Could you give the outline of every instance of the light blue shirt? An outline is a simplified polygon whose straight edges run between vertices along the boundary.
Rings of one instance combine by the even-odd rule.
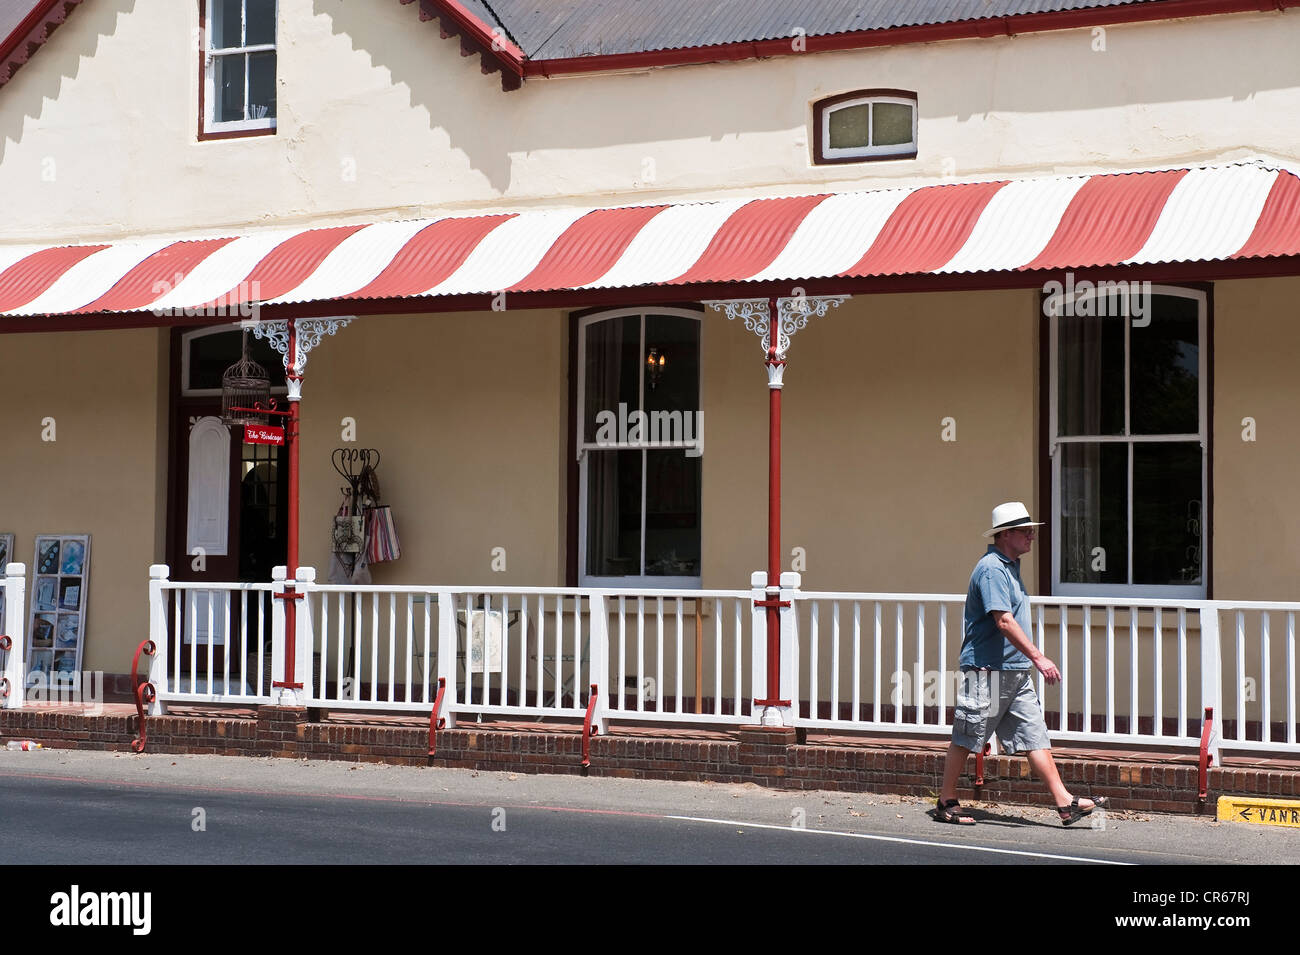
[[[994,545],[989,545],[987,552],[976,564],[971,576],[964,611],[964,638],[958,664],[963,669],[1022,670],[1032,669],[1029,659],[1001,633],[991,613],[1010,611],[1026,635],[1032,637],[1028,600],[1020,575],[1020,561],[1007,559]]]

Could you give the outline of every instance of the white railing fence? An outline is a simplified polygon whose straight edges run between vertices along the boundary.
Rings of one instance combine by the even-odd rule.
[[[751,623],[750,595],[748,591],[630,591],[603,595],[608,613],[608,715],[623,721],[641,719],[660,721],[733,724],[752,722],[750,677]]]
[[[321,585],[311,568],[301,568],[295,581],[285,582],[283,568],[276,568],[271,584],[197,584],[166,580],[166,568],[155,568],[151,633],[158,650],[151,667],[160,709],[170,702],[295,702],[321,708],[428,712],[437,698],[440,677],[446,682],[440,712],[453,726],[458,716],[585,717],[593,685],[598,687],[594,719],[602,723],[613,715],[624,721],[743,723],[751,720],[749,591],[612,591],[569,588],[471,588]],[[295,681],[303,685],[299,694],[272,685],[282,681],[284,606],[277,593],[297,592]]]
[[[962,597],[950,595],[796,592],[795,608],[798,624],[801,721],[804,725],[849,730],[906,730],[922,734],[950,732],[951,726],[947,713],[954,703],[954,681],[950,678],[962,630]]]
[[[1036,645],[1057,664],[1062,679],[1053,686],[1037,675],[1039,695],[1053,739],[1189,746],[1199,746],[1205,706],[1220,712],[1215,695],[1218,660],[1215,645],[1205,637],[1206,602],[1136,602],[1120,604],[1102,599],[1030,598],[1033,634]]]
[[[1291,603],[1253,602],[1215,602],[1222,659],[1222,731],[1225,747],[1253,750],[1297,749],[1297,690],[1296,626],[1300,605]]]
[[[21,707],[24,701],[27,673],[25,658],[26,611],[25,606],[25,564],[16,562],[5,565],[3,578],[0,582],[4,596],[4,612],[0,619],[0,633],[8,637],[9,649],[0,651],[3,667],[0,671],[0,689],[3,693],[0,703],[0,708],[8,709]]]
[[[270,703],[273,699],[270,667],[275,636],[283,640],[283,619],[275,626],[272,592],[283,589],[282,579],[271,583],[218,583],[180,582],[167,579],[166,565],[151,566],[150,597],[150,638],[156,647],[148,672],[160,702]]]
[[[590,705],[594,722],[660,722],[723,725],[757,722],[754,695],[764,695],[765,628],[757,590],[713,591],[319,585],[310,567],[288,582],[278,567],[270,584],[175,583],[160,566],[151,569],[151,635],[159,649],[149,670],[158,693],[155,710],[174,702],[289,702],[322,708],[429,712],[444,681],[440,713],[451,725],[465,717],[584,718]],[[1298,751],[1296,620],[1300,604],[1205,601],[1116,601],[1031,597],[1032,637],[1062,672],[1059,684],[1036,682],[1053,739],[1198,748],[1204,708],[1214,708],[1212,748]],[[803,592],[795,575],[782,575],[783,628],[795,645],[783,652],[799,702],[791,721],[809,729],[940,736],[950,731],[963,629],[963,595]],[[297,591],[296,679],[301,691],[272,685],[283,681],[284,592]]]

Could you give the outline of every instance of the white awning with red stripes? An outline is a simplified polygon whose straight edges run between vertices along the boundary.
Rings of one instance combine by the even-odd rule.
[[[283,231],[197,240],[171,238],[68,246],[0,247],[0,317],[202,310],[244,304],[335,303],[459,295],[871,277],[1079,269],[1139,264],[1183,263],[1300,255],[1300,177],[1260,159],[1221,164],[1137,172],[934,185],[864,192],[607,208],[563,208]]]

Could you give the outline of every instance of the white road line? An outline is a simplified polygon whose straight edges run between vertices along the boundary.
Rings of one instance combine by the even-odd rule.
[[[685,821],[710,823],[748,828],[766,829],[781,831],[810,833],[878,841],[899,843],[1030,857],[1097,864],[1122,865],[1126,866],[1134,863],[1018,850],[1011,850],[972,845],[946,843],[933,841],[829,830],[801,829],[785,825],[777,825],[709,818],[670,815],[663,818]]]

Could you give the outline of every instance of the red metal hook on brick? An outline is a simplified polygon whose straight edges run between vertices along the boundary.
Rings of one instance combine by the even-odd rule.
[[[591,684],[588,704],[584,721],[582,740],[582,766],[586,769],[590,764],[590,738],[596,733],[591,723],[598,695],[598,685]]]
[[[133,696],[136,704],[138,716],[138,737],[132,741],[131,747],[134,752],[140,753],[144,751],[147,742],[145,704],[152,704],[156,698],[156,690],[152,683],[147,680],[142,682],[137,669],[141,653],[151,657],[156,651],[156,645],[150,640],[145,638],[136,649],[131,670],[133,682]]]
[[[1205,707],[1204,712],[1204,717],[1200,745],[1200,750],[1198,764],[1198,799],[1205,800],[1208,794],[1208,768],[1214,759],[1208,750],[1213,720],[1213,707]]]
[[[991,750],[991,744],[986,742],[984,746],[976,755],[976,771],[974,783],[975,787],[982,787],[984,784],[984,761],[985,757]]]
[[[429,725],[429,741],[428,756],[432,757],[436,756],[436,731],[445,727],[445,719],[438,717],[444,696],[446,683],[446,677],[438,677],[438,689],[431,713]]]

